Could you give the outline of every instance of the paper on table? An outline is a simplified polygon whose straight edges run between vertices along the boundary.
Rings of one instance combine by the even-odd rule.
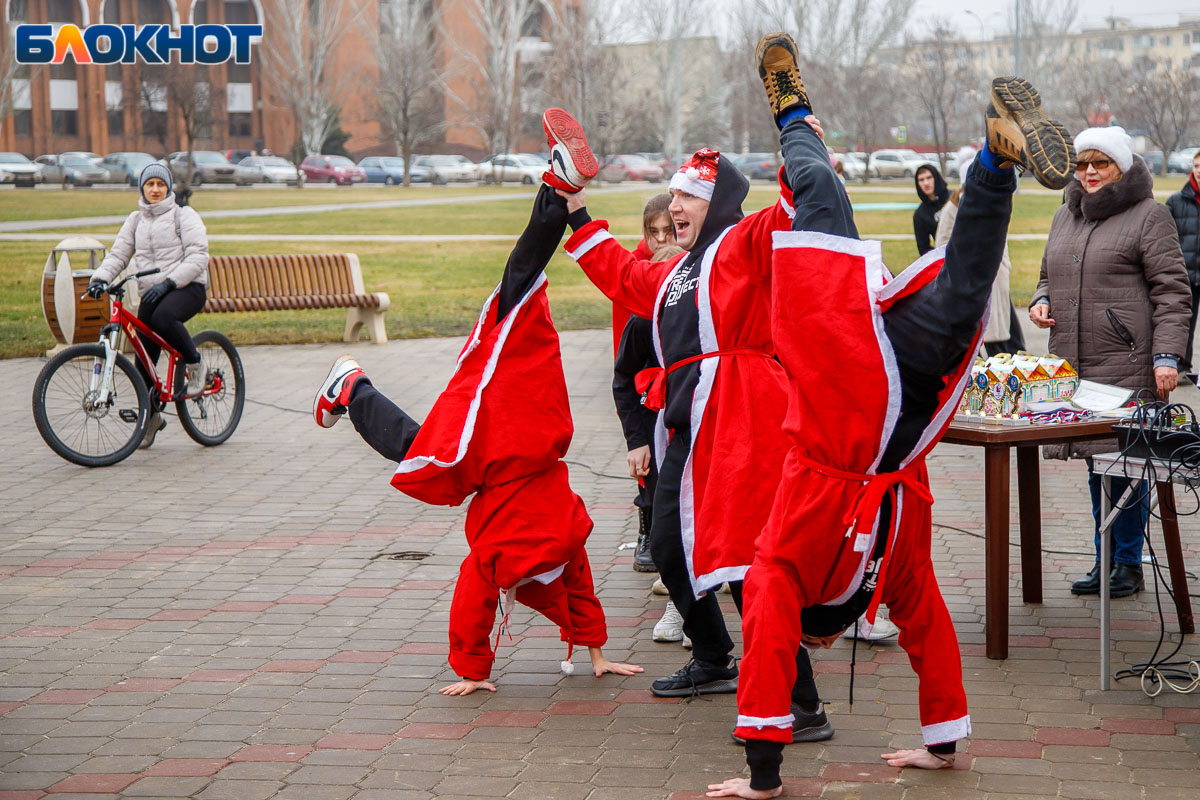
[[[1132,390],[1110,385],[1098,383],[1086,380],[1081,380],[1071,399],[1072,403],[1078,407],[1088,409],[1094,412],[1112,411],[1125,405],[1133,395]]]

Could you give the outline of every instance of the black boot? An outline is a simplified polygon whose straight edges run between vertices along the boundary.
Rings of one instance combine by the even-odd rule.
[[[1144,587],[1143,572],[1140,564],[1133,565],[1117,564],[1111,573],[1110,586],[1110,598],[1117,598],[1129,596],[1141,591]]]
[[[634,556],[633,568],[635,572],[652,573],[658,571],[652,559],[650,551],[650,542],[649,538],[651,521],[651,508],[638,507],[639,517],[639,527],[637,543]]]
[[[1087,575],[1086,577],[1073,583],[1071,587],[1072,594],[1079,595],[1088,595],[1099,594],[1100,580],[1099,566],[1098,562]]]

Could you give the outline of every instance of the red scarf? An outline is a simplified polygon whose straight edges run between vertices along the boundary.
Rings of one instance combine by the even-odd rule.
[[[1200,205],[1200,186],[1198,186],[1194,171],[1188,181],[1193,189],[1195,202]]]

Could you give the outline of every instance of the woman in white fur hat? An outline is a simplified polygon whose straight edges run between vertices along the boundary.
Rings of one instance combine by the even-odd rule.
[[[1154,200],[1152,179],[1144,163],[1133,156],[1131,139],[1123,128],[1113,127],[1084,129],[1074,140],[1078,157],[1075,181],[1064,190],[1064,203],[1054,216],[1029,316],[1035,325],[1050,330],[1050,350],[1074,365],[1082,378],[1132,389],[1148,399],[1167,398],[1176,385],[1180,360],[1186,351],[1191,293],[1174,223],[1167,208]],[[1113,527],[1113,564],[1110,591],[1112,597],[1130,596],[1143,588],[1141,551],[1148,514],[1148,496],[1144,494],[1119,515]],[[1102,478],[1092,470],[1091,455],[1117,450],[1115,438],[1102,441],[1044,448],[1047,458],[1086,458],[1098,550]],[[1088,575],[1071,586],[1078,596],[1099,593],[1099,558]],[[1111,492],[1119,498],[1129,481],[1114,477]]]

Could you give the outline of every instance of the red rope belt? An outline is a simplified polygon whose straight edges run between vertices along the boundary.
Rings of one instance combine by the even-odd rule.
[[[755,348],[743,347],[726,349],[703,353],[680,360],[667,367],[653,367],[640,370],[635,377],[635,384],[637,391],[645,396],[643,403],[646,409],[658,412],[665,406],[666,384],[667,376],[681,367],[704,359],[721,356],[750,355],[768,358],[773,358],[772,354]]]

